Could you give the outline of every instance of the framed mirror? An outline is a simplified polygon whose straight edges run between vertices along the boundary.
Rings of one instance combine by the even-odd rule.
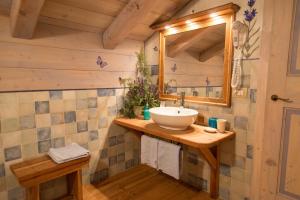
[[[233,55],[232,35],[231,31],[236,12],[239,10],[239,6],[232,3],[190,15],[155,26],[153,27],[160,32],[160,67],[159,78],[160,100],[174,100],[178,99],[181,93],[185,92],[185,100],[191,102],[216,105],[225,106],[230,106],[231,100],[231,85],[230,87],[232,69]]]

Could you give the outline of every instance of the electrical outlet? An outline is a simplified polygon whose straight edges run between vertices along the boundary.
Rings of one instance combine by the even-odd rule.
[[[241,88],[237,90],[235,90],[237,89],[233,90],[233,96],[235,97],[246,98],[248,95],[248,88]]]

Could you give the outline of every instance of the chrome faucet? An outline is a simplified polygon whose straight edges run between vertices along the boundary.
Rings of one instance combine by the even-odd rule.
[[[184,107],[185,101],[185,92],[181,92],[180,95],[180,106],[183,107]]]

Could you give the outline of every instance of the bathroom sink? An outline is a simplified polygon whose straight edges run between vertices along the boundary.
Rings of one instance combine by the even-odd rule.
[[[160,126],[160,127],[173,130],[183,130],[187,129],[190,125],[194,123],[197,117],[198,113],[198,111],[191,109],[180,107],[156,107],[150,109],[150,112],[152,120]]]

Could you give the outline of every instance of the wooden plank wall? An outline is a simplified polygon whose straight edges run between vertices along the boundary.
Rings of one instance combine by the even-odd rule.
[[[40,23],[37,27],[34,39],[30,40],[19,39],[11,37],[10,33],[8,16],[0,15],[0,91],[48,90],[55,89],[74,89],[105,88],[120,87],[118,77],[134,77],[136,59],[135,54],[144,46],[142,42],[131,40],[126,40],[114,50],[104,50],[102,47],[101,36],[96,33],[83,32],[65,28]],[[97,64],[97,59],[99,55],[107,65],[103,69]]]
[[[193,55],[193,53],[182,52],[174,58],[166,57],[165,62],[165,82],[171,79],[177,79],[177,86],[185,87],[194,86],[206,86],[206,78],[208,77],[211,86],[223,86],[223,76],[224,72],[223,63],[223,56],[216,56],[210,59],[205,62],[200,62],[198,59],[197,54]],[[175,72],[171,71],[175,64],[177,68]]]

